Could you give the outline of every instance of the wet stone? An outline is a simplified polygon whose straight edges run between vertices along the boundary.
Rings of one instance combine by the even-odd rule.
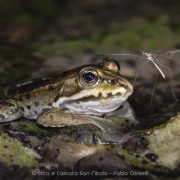
[[[158,155],[152,153],[148,153],[144,156],[151,161],[156,161],[158,159]]]

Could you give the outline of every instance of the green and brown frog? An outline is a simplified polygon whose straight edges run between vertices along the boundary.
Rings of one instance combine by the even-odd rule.
[[[104,121],[103,117],[121,107],[122,108],[128,97],[132,94],[133,90],[131,83],[120,74],[120,66],[115,60],[106,58],[96,65],[85,65],[66,72],[63,74],[45,78],[28,81],[24,83],[18,84],[13,88],[10,88],[8,92],[8,98],[2,99],[0,101],[0,122],[5,122],[15,120],[21,117],[24,117],[28,119],[37,119],[38,123],[45,126],[58,127],[68,126],[82,124],[94,124],[101,128],[97,120]]]

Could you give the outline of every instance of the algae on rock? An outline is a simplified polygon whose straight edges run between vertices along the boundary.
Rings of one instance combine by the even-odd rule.
[[[21,167],[34,167],[38,164],[37,159],[40,159],[40,154],[39,156],[36,152],[29,148],[24,146],[23,144],[14,138],[9,137],[7,134],[3,133],[1,133],[0,136],[0,161],[8,165],[18,165]]]
[[[178,169],[178,165],[180,164],[180,114],[178,114],[178,115],[172,118],[167,122],[159,126],[149,129],[145,131],[141,131],[133,132],[131,137],[127,140],[121,145],[118,145],[114,148],[115,152],[121,156],[125,157],[126,161],[131,164],[132,164],[137,167],[149,170],[155,172],[169,172],[169,171]]]
[[[149,136],[147,136],[147,140],[149,141],[149,148],[156,154],[158,154],[157,164],[158,162],[158,164],[171,169],[175,169],[180,161],[180,114],[178,114],[178,115],[172,118],[165,124],[160,126],[153,129]]]

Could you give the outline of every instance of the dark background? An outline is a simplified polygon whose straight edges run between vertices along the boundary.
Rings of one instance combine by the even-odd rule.
[[[0,0],[0,61],[1,65],[0,72],[0,84],[6,84],[32,77],[43,75],[52,71],[60,72],[78,65],[94,62],[99,53],[117,53],[128,52],[132,53],[137,52],[157,50],[165,50],[176,49],[180,47],[180,25],[179,21],[180,17],[179,8],[180,10],[180,4],[178,0],[154,0],[150,1],[116,0],[98,0],[94,1],[88,0],[81,0],[77,1],[67,0],[33,0],[29,1],[21,0]],[[134,76],[134,72],[129,72],[126,69],[125,75],[130,76]],[[137,58],[130,63],[137,63]],[[128,58],[123,57],[123,60]]]

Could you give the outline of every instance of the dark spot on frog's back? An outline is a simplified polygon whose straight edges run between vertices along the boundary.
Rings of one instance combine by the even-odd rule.
[[[120,83],[118,83],[119,87],[124,87],[122,88],[128,89],[128,86],[124,84]]]
[[[50,91],[54,90],[54,86],[50,85],[48,87],[49,92]]]
[[[108,93],[107,95],[108,97],[112,96],[112,93]],[[101,97],[102,97],[102,96],[101,95]]]
[[[52,103],[48,103],[48,106],[52,106]]]
[[[21,97],[20,95],[18,99],[21,103],[23,100],[22,95]]]
[[[30,105],[26,105],[27,109],[31,109],[31,106]]]
[[[39,102],[35,101],[34,104],[35,106],[39,106]]]
[[[31,96],[28,92],[26,95],[25,93],[25,98],[29,100],[31,97]]]
[[[114,84],[118,83],[118,79],[113,79],[112,78],[111,83]]]

